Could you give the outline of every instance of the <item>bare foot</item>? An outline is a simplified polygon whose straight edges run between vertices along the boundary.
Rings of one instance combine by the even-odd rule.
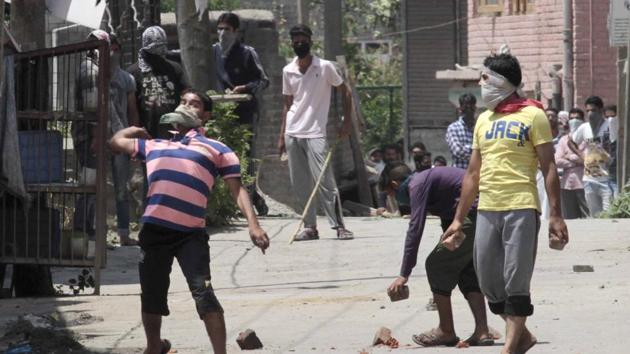
[[[515,354],[523,354],[530,350],[537,342],[537,338],[526,328],[525,328],[519,340],[517,347],[515,351]]]
[[[489,333],[492,337],[493,339],[497,340],[502,338],[502,334],[497,330],[491,327],[488,327],[489,331]]]

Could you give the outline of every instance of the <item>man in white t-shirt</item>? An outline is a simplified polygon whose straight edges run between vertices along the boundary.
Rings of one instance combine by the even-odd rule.
[[[585,166],[583,179],[586,198],[591,217],[595,216],[609,207],[612,193],[609,184],[610,178],[611,144],[609,122],[604,116],[603,102],[601,98],[596,96],[592,96],[587,98],[585,102],[587,122],[579,127],[573,135],[573,139],[580,149],[584,151],[584,166]]]
[[[617,179],[617,145],[619,126],[619,121],[617,115],[617,105],[609,105],[605,107],[604,114],[609,124],[611,147],[611,154],[610,177],[609,186],[611,190],[613,199],[617,197],[618,192]]]
[[[298,25],[289,30],[294,51],[297,56],[294,60],[283,68],[283,87],[284,105],[278,147],[280,154],[286,152],[288,157],[290,177],[294,193],[301,205],[305,205],[314,187],[314,183],[322,170],[328,147],[326,136],[326,130],[330,105],[331,90],[333,86],[337,88],[342,98],[345,118],[339,134],[341,138],[349,136],[352,103],[351,93],[346,87],[342,76],[333,63],[310,54],[312,30],[304,25]],[[338,239],[353,239],[353,234],[344,227],[339,193],[332,171],[329,167],[324,174],[319,189],[318,197],[332,228],[336,230]],[[295,241],[315,240],[319,238],[316,222],[316,207],[312,205],[306,213],[303,230],[296,236]]]

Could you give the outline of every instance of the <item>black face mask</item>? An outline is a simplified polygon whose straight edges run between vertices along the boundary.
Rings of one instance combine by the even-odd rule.
[[[295,53],[299,58],[303,58],[307,56],[310,52],[311,45],[307,42],[297,42],[293,43],[293,48]]]

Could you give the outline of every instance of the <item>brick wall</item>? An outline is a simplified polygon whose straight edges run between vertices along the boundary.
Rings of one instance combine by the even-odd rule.
[[[467,64],[466,20],[459,22],[458,27],[455,23],[419,31],[412,30],[422,27],[442,24],[455,20],[456,13],[453,1],[434,0],[420,1],[406,0],[405,31],[409,31],[404,38],[405,52],[404,63],[406,96],[404,97],[406,108],[406,119],[409,126],[408,145],[421,140],[434,155],[444,155],[449,160],[451,156],[444,138],[446,127],[457,118],[455,108],[448,100],[448,91],[453,83],[443,80],[435,80],[436,71],[454,68],[455,63]],[[466,17],[466,1],[456,1],[460,8],[460,17]],[[459,43],[459,55],[457,48]]]
[[[575,49],[574,53],[575,67],[575,73],[576,103],[581,106],[586,98],[591,95],[600,95],[606,104],[616,103],[617,99],[617,50],[609,46],[607,23],[607,18],[609,10],[609,2],[597,0],[574,0],[574,39]]]
[[[508,44],[521,63],[525,91],[534,91],[537,81],[541,84],[541,99],[545,105],[552,98],[551,79],[547,73],[552,64],[563,64],[563,23],[562,0],[536,0],[535,5],[535,12],[527,15],[510,15],[509,1],[505,1],[505,9],[502,16],[480,15],[476,12],[476,0],[468,0],[468,12],[473,17],[468,20],[468,51],[470,64],[481,64],[486,56],[493,50],[498,50],[502,44]],[[607,103],[616,101],[617,78],[616,73],[616,50],[608,46],[608,32],[606,26],[608,11],[608,2],[596,0],[574,0],[574,64],[575,98],[578,105],[582,105],[584,98],[591,94],[601,95]],[[592,40],[590,16],[593,13],[592,30]],[[590,3],[594,4],[591,12],[589,8]],[[590,53],[592,46],[593,51],[592,62]],[[593,82],[592,77],[598,78],[597,82]],[[591,76],[591,65],[594,71]]]

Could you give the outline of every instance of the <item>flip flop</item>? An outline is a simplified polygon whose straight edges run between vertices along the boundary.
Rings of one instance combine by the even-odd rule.
[[[161,354],[168,354],[171,350],[171,345],[170,341],[166,339],[162,339],[162,345]]]
[[[487,338],[489,337],[482,339],[475,339],[471,337],[464,342],[467,342],[469,346],[490,346],[494,345],[495,342],[493,338]]]
[[[447,341],[439,339],[432,330],[427,332],[412,336],[412,339],[415,343],[424,347],[443,346],[452,347],[456,345],[460,341],[459,337],[455,337],[455,338]]]

